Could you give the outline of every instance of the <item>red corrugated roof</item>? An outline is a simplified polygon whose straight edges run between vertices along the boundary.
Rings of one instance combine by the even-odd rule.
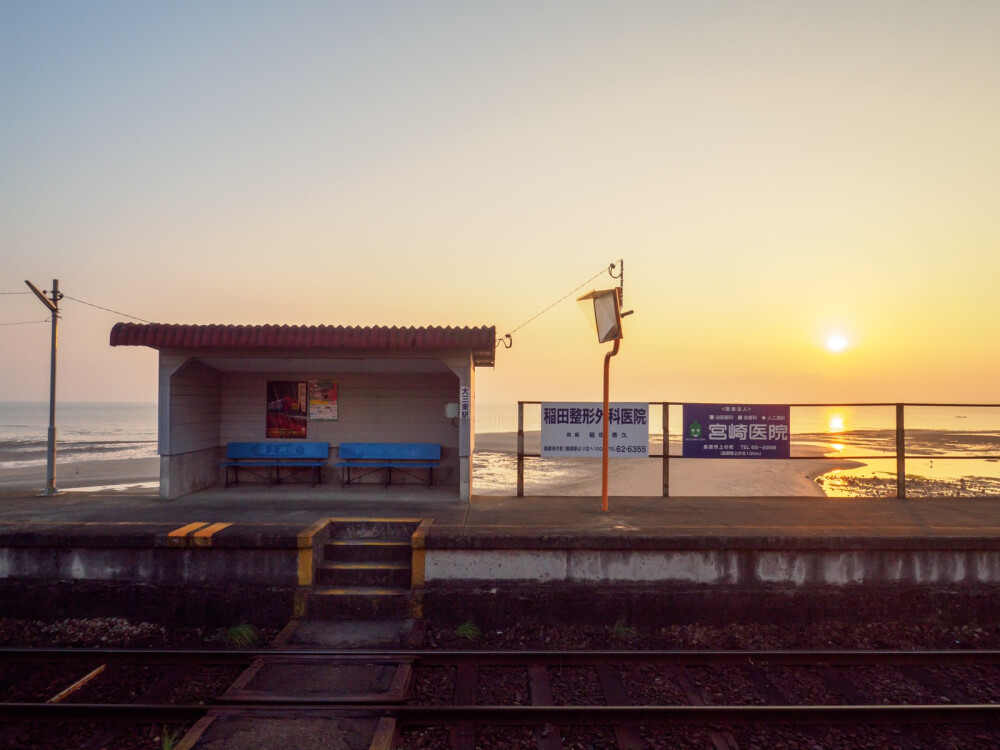
[[[493,364],[496,337],[494,327],[373,327],[269,325],[199,325],[118,323],[112,329],[110,339],[111,346],[146,346],[156,349],[172,348],[187,349],[209,348],[218,349],[376,349],[400,351],[439,350],[473,350],[478,364]]]

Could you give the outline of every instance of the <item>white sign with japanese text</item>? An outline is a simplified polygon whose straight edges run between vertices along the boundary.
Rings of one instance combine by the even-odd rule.
[[[564,457],[597,458],[603,455],[603,404],[584,402],[544,402],[542,406],[541,433],[541,457]],[[609,455],[616,457],[645,457],[649,455],[648,403],[633,403],[617,402],[609,405]]]

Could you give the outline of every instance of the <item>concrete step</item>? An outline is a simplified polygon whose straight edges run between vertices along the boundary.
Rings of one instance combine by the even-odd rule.
[[[420,524],[420,520],[370,519],[331,519],[329,525],[331,537],[346,539],[350,538],[363,539],[377,538],[382,539],[404,539],[409,540]]]
[[[312,619],[359,620],[392,620],[407,619],[410,615],[410,605],[411,597],[409,589],[397,588],[355,587],[343,587],[329,588],[317,587],[307,596],[307,607],[308,617]]]
[[[409,588],[412,579],[411,566],[408,562],[377,562],[327,563],[316,566],[315,574],[316,585],[324,586],[355,586],[390,588]]]
[[[336,538],[327,542],[324,547],[324,557],[327,562],[392,562],[409,563],[412,558],[412,548],[409,539],[350,539]]]

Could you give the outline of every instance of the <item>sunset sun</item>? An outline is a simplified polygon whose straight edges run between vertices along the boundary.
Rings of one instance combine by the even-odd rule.
[[[847,347],[848,343],[847,339],[843,336],[838,334],[832,336],[827,339],[826,344],[827,349],[832,352],[841,352]]]

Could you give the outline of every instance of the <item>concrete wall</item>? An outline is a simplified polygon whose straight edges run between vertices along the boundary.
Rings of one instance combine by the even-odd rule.
[[[170,415],[168,454],[185,453],[215,447],[219,444],[221,409],[220,373],[196,361],[189,360],[172,372],[169,385]]]
[[[298,550],[294,548],[276,549],[257,548],[213,549],[152,547],[144,548],[81,547],[55,547],[43,550],[37,547],[0,547],[0,579],[23,578],[68,581],[94,580],[173,584],[242,584],[298,586]]]
[[[473,471],[475,406],[475,368],[471,356],[450,358],[444,361],[456,375],[458,380],[460,416],[457,421],[458,429],[458,460],[459,464],[458,479],[460,499],[471,502]],[[462,393],[467,395],[468,412],[463,414]]]
[[[460,385],[473,386],[471,360],[460,358],[439,364],[452,372],[393,373],[339,373],[335,371],[289,370],[285,359],[280,372],[267,372],[265,358],[253,361],[261,372],[218,371],[180,352],[161,352],[159,394],[159,452],[161,456],[160,498],[169,499],[225,482],[225,469],[220,464],[227,442],[266,442],[266,385],[268,380],[302,381],[331,380],[338,384],[338,419],[334,421],[309,420],[307,440],[331,443],[330,467],[323,473],[324,483],[339,483],[339,472],[333,468],[340,442],[433,442],[442,444],[442,463],[434,473],[434,484],[455,485],[464,498],[471,496],[471,422],[457,425],[445,416],[445,404],[460,401]],[[266,481],[241,471],[240,482]],[[382,472],[375,472],[366,481],[382,482]]]
[[[643,583],[752,587],[846,587],[854,585],[899,586],[1000,586],[1000,551],[989,549],[798,550],[734,549],[727,550],[587,549],[428,549],[426,553],[426,579],[429,586],[439,583],[545,583],[598,584]]]
[[[100,523],[44,524],[44,531],[22,527],[0,530],[0,611],[9,616],[46,618],[124,616],[150,621],[215,626],[247,621],[260,625],[283,625],[300,608],[318,550],[328,536],[326,519],[306,529],[226,525],[201,538],[199,523],[185,533],[173,523]]]
[[[218,450],[221,419],[220,373],[182,355],[161,354],[160,360],[158,449],[161,457],[160,484],[160,498],[171,499],[216,484],[219,470]]]
[[[307,372],[283,373],[276,375],[237,372],[221,373],[221,419],[219,445],[237,441],[265,441],[266,427],[265,401],[267,380],[335,380],[338,385],[338,421],[308,421],[307,440],[331,443],[331,468],[324,472],[324,482],[339,482],[339,472],[332,468],[340,442],[434,442],[442,444],[442,465],[434,473],[435,484],[458,484],[460,475],[458,451],[459,431],[445,415],[445,403],[458,401],[458,378],[450,373],[350,374]],[[372,481],[381,481],[379,477],[373,476]],[[218,481],[225,479],[220,472]]]
[[[160,485],[159,492],[161,499],[172,499],[213,486],[218,482],[220,465],[224,451],[220,446],[171,455],[160,455]]]

